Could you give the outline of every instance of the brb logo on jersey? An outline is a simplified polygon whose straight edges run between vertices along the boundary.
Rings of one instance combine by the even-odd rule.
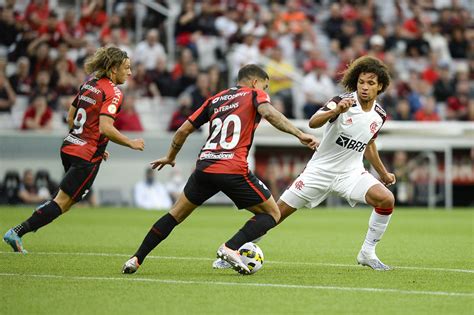
[[[347,149],[350,149],[359,152],[365,151],[364,150],[367,144],[347,137],[340,134],[335,143]]]

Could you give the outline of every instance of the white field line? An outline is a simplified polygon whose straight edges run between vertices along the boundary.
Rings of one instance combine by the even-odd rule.
[[[76,252],[34,252],[27,255],[43,255],[84,256],[92,256],[115,257],[124,257],[129,258],[131,254],[107,253]],[[317,262],[294,262],[272,261],[265,260],[265,264],[301,265],[316,266],[323,266],[351,268],[361,268],[356,263],[352,264],[319,263]],[[474,273],[474,270],[470,269],[453,269],[447,268],[425,267],[403,266],[394,266],[390,265],[396,269],[413,270],[422,270],[442,272],[469,273]],[[147,259],[187,260],[208,261],[212,261],[216,258],[192,257],[164,256],[147,256]],[[0,251],[0,254],[19,254],[9,251],[10,252]]]
[[[68,276],[44,274],[31,274],[9,273],[0,273],[0,277],[22,277],[50,279],[69,280],[94,281],[119,281],[142,282],[147,282],[169,284],[205,285],[236,286],[259,287],[278,288],[301,289],[327,290],[332,291],[370,292],[379,293],[391,293],[411,295],[447,296],[458,297],[473,297],[474,293],[455,292],[433,291],[403,290],[387,288],[375,288],[353,287],[322,286],[316,285],[298,285],[284,284],[262,283],[236,282],[206,281],[184,280],[155,279],[151,278],[143,278],[126,275],[122,277],[99,277],[77,276]]]

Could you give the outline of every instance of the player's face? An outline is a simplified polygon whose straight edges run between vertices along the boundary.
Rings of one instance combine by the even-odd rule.
[[[269,84],[269,80],[267,79],[254,79],[253,84],[253,88],[262,90],[266,91],[268,88]]]
[[[122,63],[117,69],[116,76],[116,84],[123,84],[131,74],[131,68],[130,59],[126,58]]]
[[[365,102],[369,102],[375,99],[378,93],[382,88],[382,84],[379,84],[377,75],[373,73],[360,73],[357,84],[357,94],[359,99]]]

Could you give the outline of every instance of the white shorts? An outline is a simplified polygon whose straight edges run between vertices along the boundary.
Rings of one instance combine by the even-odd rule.
[[[346,199],[352,208],[358,203],[367,203],[365,197],[368,190],[373,186],[377,184],[382,184],[375,177],[364,169],[359,169],[345,173],[333,173],[317,169],[306,169],[299,177],[295,179],[291,186],[284,192],[280,198],[282,200],[290,206],[297,209],[305,207],[309,208],[313,208],[317,206],[327,198],[330,193],[334,193]]]

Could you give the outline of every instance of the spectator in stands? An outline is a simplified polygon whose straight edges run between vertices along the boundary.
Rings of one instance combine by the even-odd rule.
[[[77,88],[80,83],[77,79],[73,74],[74,73],[69,71],[69,64],[67,60],[63,59],[57,59],[53,72],[52,81],[55,85],[54,89],[58,97],[64,96],[73,95],[77,93]]]
[[[155,96],[150,88],[152,81],[151,77],[148,74],[144,64],[140,63],[136,64],[132,78],[127,84],[128,88],[134,91],[135,95],[139,97],[146,97]]]
[[[396,110],[394,115],[393,118],[394,120],[405,121],[411,121],[412,119],[412,115],[410,105],[408,100],[404,98],[403,98],[398,101],[398,102],[396,106]]]
[[[57,92],[50,87],[50,75],[48,71],[42,71],[38,73],[38,74],[34,83],[33,89],[32,93],[30,97],[30,102],[37,96],[45,96],[49,107],[53,109],[57,109],[57,101],[58,97]]]
[[[368,54],[373,56],[383,61],[385,61],[385,54],[384,50],[385,44],[385,40],[381,35],[377,34],[370,36],[369,45],[369,49]]]
[[[469,81],[465,80],[457,82],[455,94],[447,99],[447,105],[446,118],[449,120],[468,120],[469,96]]]
[[[16,95],[8,80],[3,72],[0,72],[0,112],[11,112],[11,108],[15,105]]]
[[[50,48],[47,42],[49,35],[45,34],[37,38],[30,43],[28,47],[28,55],[30,59],[30,74],[34,80],[35,80],[39,72],[44,71],[50,72],[53,67],[53,62],[49,55],[50,51]]]
[[[451,56],[449,48],[447,39],[441,32],[441,27],[439,23],[432,23],[427,31],[423,33],[423,38],[429,43],[431,51],[437,54],[440,60],[445,61],[451,61]]]
[[[32,104],[28,108],[25,112],[23,118],[21,129],[24,130],[50,130],[52,127],[52,119],[53,113],[52,109],[48,105],[45,96],[36,96],[33,100]]]
[[[16,67],[16,73],[9,77],[9,81],[12,87],[17,95],[30,95],[32,88],[32,79],[29,74],[30,73],[29,69],[30,65],[29,59],[26,57],[21,57],[17,60]]]
[[[197,21],[198,15],[194,5],[194,0],[185,0],[181,7],[181,11],[177,19],[175,30],[176,30],[176,45],[183,47],[189,47],[191,43],[191,36],[194,31],[198,29]]]
[[[86,33],[93,33],[99,31],[102,26],[107,22],[107,14],[105,10],[105,0],[82,0],[81,17],[79,22],[84,29]]]
[[[159,41],[159,34],[157,29],[152,29],[147,32],[145,40],[138,43],[134,55],[136,63],[140,63],[144,65],[146,70],[151,70],[155,68],[158,57],[166,58],[166,54],[163,45]]]
[[[329,37],[331,39],[336,39],[341,33],[342,29],[342,25],[344,21],[342,16],[341,13],[341,7],[339,3],[336,2],[331,4],[330,9],[330,15],[328,19],[324,22],[324,29],[326,33]]]
[[[14,13],[12,9],[6,8],[2,8],[0,16],[0,34],[3,34],[0,38],[0,46],[4,46],[8,47],[14,43],[15,43],[16,39],[20,32],[20,30],[15,20]]]
[[[61,41],[61,34],[59,31],[59,22],[57,13],[55,11],[51,11],[45,23],[39,26],[37,33],[38,33],[38,38],[42,38],[47,45],[50,47],[56,48]]]
[[[209,76],[207,72],[199,72],[196,81],[195,85],[191,86],[187,89],[185,93],[189,93],[191,97],[192,101],[191,110],[193,112],[196,110],[211,96],[210,91],[210,81]]]
[[[232,36],[238,32],[239,26],[237,22],[239,19],[239,14],[235,7],[230,7],[226,10],[224,10],[223,14],[216,18],[214,26],[216,30],[220,37],[225,39],[228,41]]]
[[[225,89],[227,85],[226,81],[223,77],[220,69],[218,65],[213,65],[208,69],[209,79],[209,86],[210,94],[214,95],[214,94]]]
[[[187,64],[194,62],[194,57],[191,49],[184,47],[179,52],[179,57],[177,62],[176,62],[172,71],[172,76],[173,80],[177,80],[184,74],[184,70]]]
[[[232,77],[232,80],[235,80],[238,72],[241,67],[247,64],[252,63],[258,64],[260,61],[260,53],[259,49],[257,45],[255,36],[251,33],[244,35],[243,42],[239,44],[236,44],[232,56],[230,56],[230,69]]]
[[[312,71],[305,76],[303,80],[302,89],[305,95],[306,99],[305,104],[303,109],[305,118],[311,118],[317,110],[323,106],[326,101],[332,97],[335,93],[336,87],[334,83],[330,77],[326,74],[327,64],[321,60],[320,62],[314,63]]]
[[[96,43],[92,40],[87,40],[85,44],[84,51],[83,55],[79,56],[79,57],[76,62],[76,65],[80,68],[84,68],[85,60],[93,55],[97,49],[98,48]]]
[[[187,120],[189,116],[192,112],[191,108],[192,102],[190,95],[185,93],[180,96],[178,100],[179,107],[178,108],[172,115],[168,128],[168,131],[175,131]]]
[[[172,204],[172,200],[168,192],[163,184],[155,180],[154,176],[154,172],[151,168],[147,168],[145,174],[145,180],[137,183],[134,188],[133,197],[134,195],[134,203],[137,207],[149,210],[166,210],[171,208]]]
[[[147,74],[150,79],[150,91],[153,96],[174,97],[176,96],[176,84],[170,73],[167,68],[167,62],[165,58],[159,57],[156,63],[156,67],[152,70],[148,70]]]
[[[120,112],[118,115],[114,125],[119,131],[125,131],[142,132],[143,130],[139,114],[135,111],[135,97],[130,93],[125,95],[125,99]]]
[[[449,48],[451,55],[454,59],[466,59],[467,57],[467,53],[469,44],[465,33],[464,29],[460,27],[456,27],[455,29],[454,27],[449,44]]]
[[[455,84],[452,78],[450,70],[450,66],[448,62],[444,61],[440,61],[439,68],[439,77],[437,81],[435,80],[433,93],[437,103],[444,103],[449,97],[453,95],[455,88]]]
[[[29,25],[30,29],[36,30],[45,23],[48,17],[50,12],[49,5],[49,0],[32,0],[28,5],[24,13],[24,17]]]
[[[143,26],[148,29],[152,28],[156,28],[160,30],[160,32],[163,28],[164,23],[167,18],[167,16],[155,10],[148,6],[147,5],[146,11],[145,18],[144,16]],[[164,0],[155,0],[154,3],[161,6],[161,7],[168,8],[168,1]]]
[[[133,56],[133,51],[131,46],[130,43],[129,33],[125,30],[121,28],[117,27],[113,27],[110,31],[110,34],[108,39],[106,39],[108,43],[117,47],[127,52],[127,55],[132,58]]]
[[[179,95],[189,87],[195,84],[196,84],[197,78],[199,73],[199,69],[197,63],[195,62],[191,62],[183,66],[184,67],[183,74],[179,77],[176,83],[177,90],[175,92]]]
[[[76,16],[76,11],[73,9],[69,9],[65,12],[64,17],[58,24],[58,30],[61,37],[61,41],[65,42],[69,47],[76,48],[80,48],[84,46],[86,42],[84,38],[85,31],[82,25],[77,21]]]
[[[280,47],[275,47],[272,51],[271,58],[266,67],[265,70],[268,74],[270,78],[269,85],[269,93],[272,98],[275,97],[280,98],[284,104],[284,109],[283,114],[292,120],[295,117],[293,111],[293,100],[292,87],[293,83],[291,77],[296,70],[292,65],[286,62],[283,58],[282,52]]]
[[[120,24],[122,28],[127,30],[127,31],[131,32],[135,31],[136,23],[136,19],[137,13],[135,10],[135,5],[134,1],[125,1],[120,3],[117,7],[117,11],[121,12],[121,22]],[[118,9],[121,4],[122,8],[120,10]],[[153,27],[156,28],[156,26]]]
[[[28,204],[37,204],[41,203],[50,198],[50,195],[48,189],[38,189],[35,184],[33,171],[30,169],[26,169],[23,174],[23,176],[19,191],[18,192],[18,196],[21,203]]]
[[[437,112],[436,111],[436,107],[435,98],[431,96],[427,97],[425,97],[421,107],[415,114],[414,117],[416,121],[439,121],[441,120]]]

